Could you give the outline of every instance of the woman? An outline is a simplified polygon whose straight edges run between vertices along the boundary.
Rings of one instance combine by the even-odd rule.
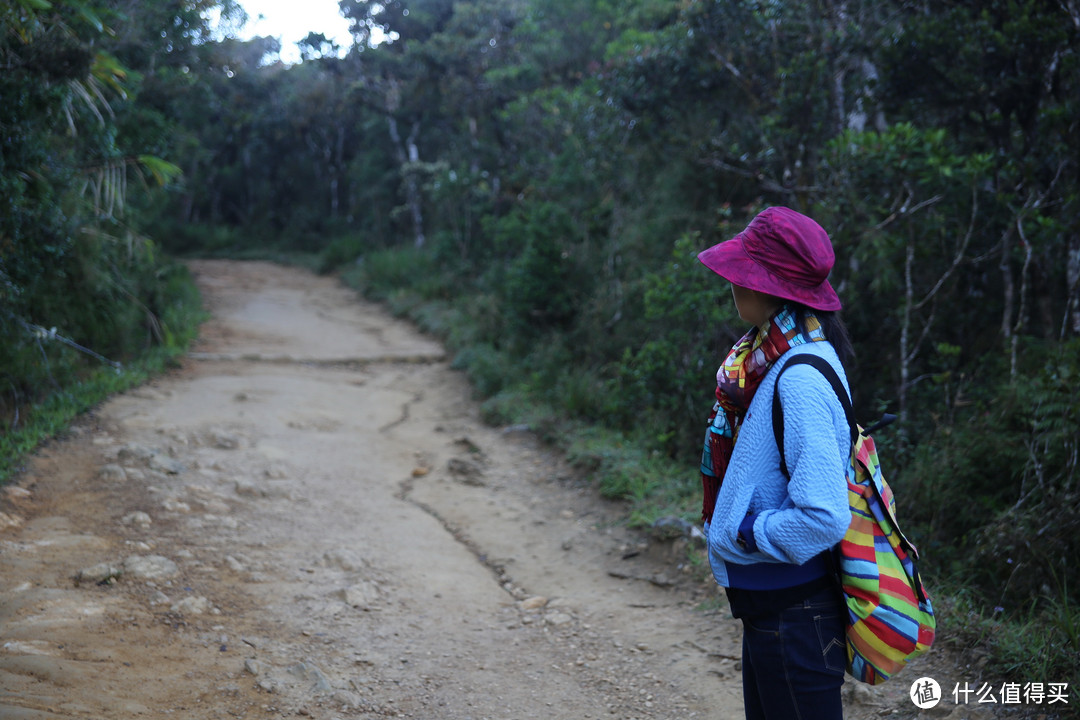
[[[705,250],[697,257],[707,267],[730,282],[739,317],[754,326],[731,350],[717,374],[716,402],[707,432],[702,462],[704,490],[703,516],[714,577],[726,590],[733,615],[743,621],[743,687],[746,718],[755,720],[842,719],[841,690],[846,663],[845,610],[833,569],[832,550],[841,540],[850,522],[845,471],[850,456],[851,436],[845,412],[827,378],[809,364],[795,364],[776,381],[783,366],[797,353],[817,354],[831,364],[847,388],[844,366],[853,353],[839,314],[841,302],[827,279],[835,258],[826,232],[812,219],[785,207],[765,209],[736,237]],[[789,477],[782,472],[772,422],[774,384],[783,408],[785,455]]]

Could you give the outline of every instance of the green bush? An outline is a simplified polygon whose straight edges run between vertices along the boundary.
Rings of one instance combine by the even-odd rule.
[[[984,607],[1041,608],[1049,597],[1076,605],[1080,602],[1080,571],[1070,559],[1080,556],[1080,517],[1074,512],[1080,493],[1077,487],[1080,437],[1080,341],[1074,340],[1047,354],[1032,346],[1029,356],[1043,355],[1041,372],[1009,381],[1006,376],[992,391],[983,392],[963,407],[961,416],[925,439],[895,482],[905,515],[911,518],[934,572],[973,587]]]

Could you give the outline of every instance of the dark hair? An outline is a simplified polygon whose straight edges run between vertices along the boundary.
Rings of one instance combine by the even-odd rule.
[[[845,324],[839,311],[827,311],[815,310],[797,303],[790,303],[795,311],[797,325],[805,331],[806,317],[809,313],[817,318],[821,325],[824,336],[833,346],[845,370],[849,370],[856,356]]]

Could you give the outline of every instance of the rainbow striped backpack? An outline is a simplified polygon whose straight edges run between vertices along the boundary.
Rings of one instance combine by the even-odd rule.
[[[916,566],[918,550],[901,532],[895,517],[895,502],[891,488],[883,478],[874,441],[869,432],[891,422],[891,416],[865,431],[856,424],[851,402],[836,372],[828,362],[815,355],[797,354],[786,363],[777,377],[794,364],[810,364],[829,380],[846,412],[852,431],[852,452],[847,478],[851,523],[838,548],[838,573],[849,616],[847,626],[848,673],[861,682],[878,685],[901,670],[910,660],[926,652],[934,641],[936,622],[932,606]],[[784,457],[782,406],[774,385],[773,404],[773,425],[784,475],[790,478]]]

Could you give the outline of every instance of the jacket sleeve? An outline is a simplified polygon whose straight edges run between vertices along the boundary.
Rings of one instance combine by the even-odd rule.
[[[788,488],[789,500],[778,509],[765,510],[752,517],[752,541],[759,553],[776,561],[801,564],[838,543],[843,537],[850,523],[850,512],[847,495],[846,469],[850,459],[850,431],[843,408],[827,379],[817,370],[809,366],[793,367],[781,376],[778,387],[784,415],[784,451],[790,473]]]

